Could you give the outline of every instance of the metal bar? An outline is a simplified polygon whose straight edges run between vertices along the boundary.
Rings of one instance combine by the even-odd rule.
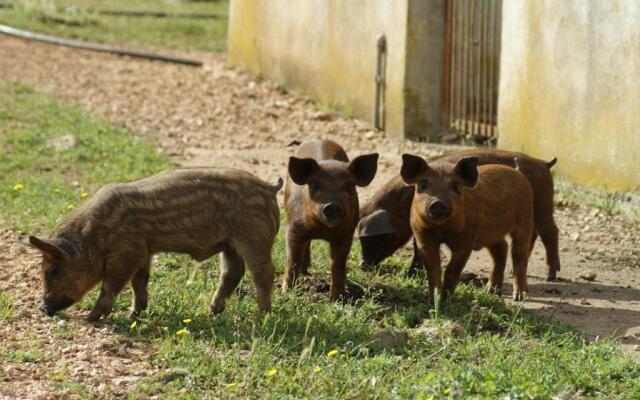
[[[473,68],[473,85],[474,93],[472,105],[473,109],[473,131],[475,135],[479,135],[479,112],[478,108],[479,102],[479,85],[480,81],[479,77],[479,73],[481,65],[480,54],[479,29],[480,24],[479,11],[476,7],[475,0],[474,0],[472,13],[473,17],[472,31],[473,33],[473,48],[476,62]]]
[[[450,68],[451,60],[450,56],[451,50],[451,26],[449,22],[450,16],[450,12],[449,8],[450,4],[450,0],[444,0],[443,5],[443,12],[445,28],[444,31],[444,41],[442,51],[442,56],[444,61],[443,66],[443,70],[441,92],[441,101],[442,113],[441,117],[443,125],[446,127],[448,119],[448,109],[450,94]]]
[[[483,51],[482,67],[483,66],[482,72],[481,107],[482,135],[487,138],[489,135],[486,112],[487,113],[487,71],[487,64],[488,60],[487,55],[489,53],[487,44],[488,36],[488,23],[489,1],[484,1],[482,9],[482,19],[483,23],[482,28],[482,41],[481,48]]]
[[[499,82],[500,70],[500,65],[499,61],[500,59],[501,43],[500,39],[501,35],[501,28],[502,0],[496,0],[496,21],[494,25],[494,33],[495,37],[494,54],[496,55],[495,80],[494,103],[494,132],[493,136],[496,137],[499,135],[497,123],[498,103],[499,89],[498,91]]]
[[[489,81],[490,99],[489,97],[490,136],[493,137],[495,136],[494,123],[494,118],[493,114],[494,110],[493,104],[494,90],[494,68],[495,46],[495,27],[496,21],[495,15],[496,11],[495,2],[494,6],[491,11],[490,20],[490,30],[491,28],[490,37],[490,44],[489,48],[491,52],[489,62]]]
[[[461,83],[462,87],[461,106],[461,113],[460,118],[461,122],[462,130],[465,134],[467,133],[466,129],[467,125],[466,120],[466,108],[467,86],[467,79],[466,72],[467,66],[468,36],[468,32],[467,25],[468,21],[467,14],[468,4],[468,0],[461,0],[463,3],[462,28],[463,28],[462,41],[463,50],[462,65],[462,76]]]
[[[105,45],[74,40],[64,39],[17,29],[4,25],[0,24],[0,32],[9,35],[26,39],[34,40],[57,45],[99,52],[104,52],[121,55],[167,62],[182,64],[192,66],[201,66],[202,62],[195,60],[176,57],[136,50],[126,49]]]
[[[461,130],[457,122],[461,120],[462,110],[462,86],[463,66],[462,62],[463,56],[463,25],[462,21],[464,0],[455,0],[456,8],[456,19],[455,23],[457,27],[456,52],[456,77],[455,81],[456,89],[456,109],[454,121],[456,125],[456,130]]]
[[[456,84],[455,86],[456,78],[456,63],[457,59],[456,54],[458,48],[457,43],[457,34],[456,13],[455,15],[457,0],[448,0],[450,15],[450,19],[449,21],[452,35],[450,44],[451,44],[450,54],[451,60],[451,67],[450,80],[449,84],[451,95],[449,107],[449,116],[446,128],[451,129],[451,128],[455,119]]]

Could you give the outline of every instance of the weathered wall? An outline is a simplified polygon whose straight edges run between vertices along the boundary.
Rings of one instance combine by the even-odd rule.
[[[306,93],[323,103],[372,122],[375,94],[376,40],[383,32],[387,38],[386,93],[386,129],[393,134],[403,134],[404,105],[403,90],[405,67],[405,47],[407,11],[407,0],[268,0],[232,0],[230,6],[229,45],[229,56],[230,62]]]
[[[525,151],[544,158],[559,157],[557,171],[575,181],[616,190],[640,189],[640,50],[640,3],[635,0],[545,0],[513,1],[504,1],[499,109],[499,147]]]

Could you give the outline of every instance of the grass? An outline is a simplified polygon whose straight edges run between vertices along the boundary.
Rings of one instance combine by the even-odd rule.
[[[597,209],[602,212],[608,214],[620,214],[630,221],[640,223],[640,192],[614,192],[605,190],[598,190],[578,185],[560,177],[555,177],[556,200],[562,201],[573,202],[584,205],[591,208]]]
[[[356,294],[348,303],[329,303],[323,285],[307,285],[285,296],[275,290],[272,313],[256,316],[255,290],[247,275],[221,315],[208,316],[208,306],[217,280],[218,258],[206,261],[190,281],[196,264],[186,256],[165,254],[155,259],[150,286],[150,306],[134,324],[126,317],[131,298],[127,292],[120,295],[108,323],[115,340],[133,340],[150,346],[154,352],[153,362],[165,372],[145,380],[129,393],[129,398],[145,398],[155,394],[161,398],[193,399],[206,398],[378,398],[442,399],[460,397],[522,399],[580,396],[587,398],[636,398],[640,390],[640,366],[622,355],[614,340],[607,338],[592,343],[568,326],[547,322],[473,286],[461,285],[454,300],[436,314],[424,307],[425,279],[405,277],[410,255],[403,253],[390,258],[375,272],[366,272],[356,268],[359,251],[356,243],[349,260],[349,289]],[[17,82],[0,84],[0,195],[2,224],[18,229],[50,229],[65,215],[67,204],[82,201],[81,194],[107,182],[142,176],[169,166],[150,147],[128,136],[126,132],[97,120],[75,107],[54,101]],[[328,248],[316,242],[312,255],[313,284],[327,280]],[[56,153],[47,143],[62,133],[73,133],[77,139],[76,147]],[[97,395],[64,378],[64,369],[51,372],[51,379],[84,397]],[[42,355],[37,346],[5,357],[35,363]],[[282,271],[285,255],[282,233],[272,251],[279,275]],[[93,293],[76,306],[88,311],[97,294]],[[55,336],[61,339],[70,334],[61,326]]]
[[[96,190],[106,182],[128,180],[169,168],[171,164],[159,156],[151,146],[146,145],[119,128],[101,122],[76,107],[71,107],[52,100],[17,82],[0,82],[0,203],[5,208],[0,215],[0,226],[8,226],[20,231],[29,232],[37,228],[50,231],[71,208],[83,201],[86,196]],[[53,146],[54,141],[61,137],[70,135],[74,136],[76,144],[72,148],[57,151]]]
[[[156,1],[142,0],[21,0],[13,2],[14,8],[0,8],[0,22],[14,27],[57,36],[111,44],[189,50],[214,51],[224,51],[226,47],[228,0],[202,2],[178,0],[160,0]],[[170,17],[166,18],[111,16],[97,14],[91,10],[161,11],[171,13],[202,13],[219,15],[218,18],[197,19],[181,17]]]

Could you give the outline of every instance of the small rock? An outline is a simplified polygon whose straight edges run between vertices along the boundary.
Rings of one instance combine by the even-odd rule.
[[[56,324],[57,326],[62,327],[66,325],[66,320],[59,320]]]
[[[586,299],[581,299],[580,304],[583,305],[591,305],[591,303]]]
[[[55,150],[59,152],[71,149],[75,146],[77,142],[75,136],[71,134],[66,134],[61,136],[55,137],[48,141],[48,145]]]
[[[386,329],[374,335],[372,339],[372,345],[373,347],[381,350],[388,349],[403,345],[407,343],[409,339],[409,337],[407,333],[403,331],[392,329]]]
[[[333,119],[334,118],[333,114],[326,112],[319,111],[312,114],[311,119],[317,121],[329,121]]]
[[[636,345],[634,348],[635,351],[640,351],[640,345]]]
[[[451,321],[447,321],[442,327],[442,331],[446,334],[456,337],[463,333],[464,329],[462,325],[457,322]]]
[[[597,275],[593,272],[584,272],[580,274],[579,277],[580,278],[587,281],[593,281],[596,279]]]
[[[368,140],[371,140],[375,138],[376,134],[375,131],[369,131],[365,134],[365,138]]]
[[[573,241],[578,241],[580,238],[580,233],[578,232],[571,234],[570,239]]]

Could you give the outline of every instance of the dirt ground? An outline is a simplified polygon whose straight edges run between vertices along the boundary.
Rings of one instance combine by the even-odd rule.
[[[381,155],[378,175],[371,186],[361,193],[364,200],[384,181],[399,171],[401,153],[409,152],[430,156],[442,153],[442,147],[397,141],[371,130],[367,124],[317,110],[312,101],[288,94],[272,83],[257,81],[248,74],[227,68],[224,54],[187,54],[205,61],[204,68],[193,68],[66,49],[0,36],[0,80],[17,79],[68,100],[72,100],[148,140],[181,165],[210,165],[239,167],[253,172],[265,180],[273,181],[286,174],[286,161],[292,150],[286,146],[292,139],[331,138],[342,144],[351,156],[376,150]],[[624,350],[640,360],[640,226],[629,223],[621,217],[607,215],[573,204],[559,204],[555,214],[561,233],[560,239],[562,267],[559,282],[544,282],[544,251],[538,241],[529,265],[530,291],[526,308],[535,309],[548,318],[571,324],[585,331],[591,338],[613,334],[619,335]],[[53,323],[36,310],[40,288],[36,253],[15,242],[16,233],[5,229],[0,232],[0,290],[8,290],[15,300],[14,311],[19,318],[0,327],[0,345],[10,349],[21,349],[36,341],[44,353],[45,363],[6,364],[2,369],[3,391],[14,396],[28,388],[43,399],[57,394],[48,391],[54,372],[65,366],[63,373],[86,378],[89,386],[110,385],[121,395],[137,380],[154,372],[147,362],[151,356],[137,345],[109,332],[108,326],[96,329],[82,323],[82,313],[74,311],[67,327]],[[465,270],[486,275],[491,264],[485,252],[476,252]],[[69,331],[70,339],[62,343],[50,339],[51,332]],[[37,372],[50,371],[46,380]],[[510,285],[506,285],[505,296],[510,294]]]

